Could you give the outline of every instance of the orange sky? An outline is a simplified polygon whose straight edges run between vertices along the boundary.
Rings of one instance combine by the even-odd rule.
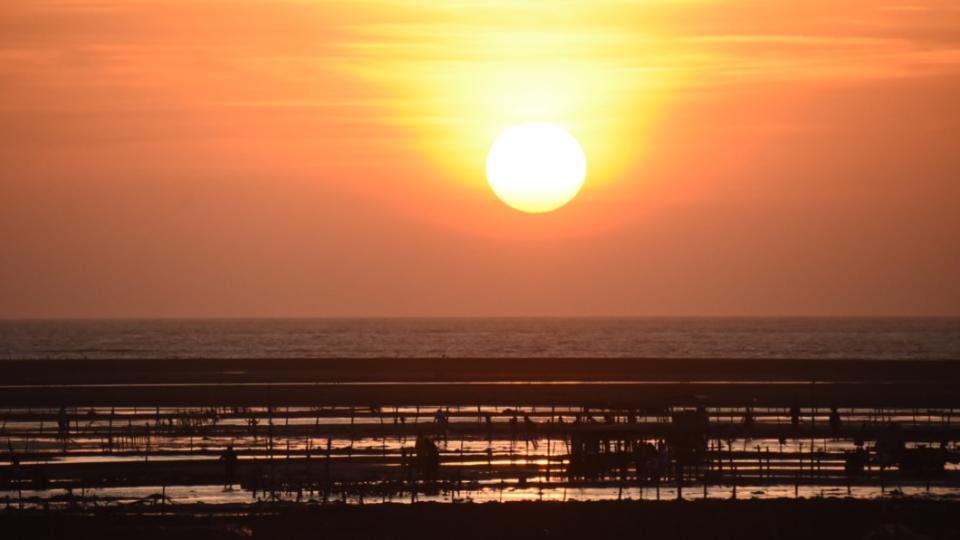
[[[960,315],[960,8],[956,1],[821,0],[432,2],[407,0],[2,0],[0,9],[0,317],[508,315]],[[570,206],[546,215],[523,215],[500,202],[484,182],[484,154],[499,130],[525,120],[563,123],[581,140],[590,165],[586,186]]]

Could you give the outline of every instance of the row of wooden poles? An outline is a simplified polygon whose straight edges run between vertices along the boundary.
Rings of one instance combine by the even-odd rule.
[[[236,444],[243,457],[260,458],[273,470],[281,460],[296,475],[296,463],[320,455],[325,461],[325,477],[278,484],[271,479],[269,486],[320,486],[327,495],[335,484],[342,493],[368,491],[371,486],[391,486],[398,492],[417,493],[437,487],[389,474],[373,481],[331,478],[330,466],[374,457],[373,464],[404,465],[397,449],[407,447],[417,432],[433,436],[445,449],[443,457],[446,487],[454,475],[458,489],[481,480],[500,480],[501,490],[509,479],[528,487],[529,478],[539,478],[539,488],[574,484],[562,478],[570,434],[581,431],[611,431],[610,436],[649,426],[651,439],[670,426],[670,411],[639,411],[594,409],[518,408],[494,410],[483,406],[475,408],[384,410],[376,407],[296,409],[164,409],[121,411],[71,409],[4,412],[1,436],[6,436],[10,453],[37,458],[90,453],[82,441],[100,439],[99,453],[129,452],[142,455],[145,462],[162,451],[175,454],[195,454],[194,439],[215,438],[203,443],[205,453],[220,453],[227,444]],[[686,484],[701,482],[705,493],[710,485],[736,485],[793,481],[797,493],[801,484],[846,478],[848,490],[852,480],[842,473],[843,454],[829,450],[829,438],[801,442],[787,411],[745,407],[740,410],[708,411],[711,425],[736,427],[737,439],[711,439],[702,469],[685,478],[668,466],[653,482],[630,476],[629,471],[613,471],[597,480],[598,485],[622,490],[630,485],[652,485],[658,492],[661,482],[676,484],[678,498]],[[892,418],[908,418],[912,427],[952,431],[955,426],[953,410],[897,411],[881,409],[849,415],[846,423],[861,421],[866,436]],[[750,413],[751,431],[766,426],[781,434],[778,451],[748,443],[747,418]],[[829,429],[826,411],[804,410],[804,429]],[[359,436],[373,433],[380,442],[379,448],[353,448]],[[868,469],[866,473],[884,489],[888,476]],[[789,441],[800,450],[783,452],[782,445]],[[473,448],[486,444],[486,450],[463,451],[468,441]],[[515,464],[540,461],[545,464],[532,468]],[[486,467],[461,464],[486,459]],[[289,422],[312,417],[313,423]],[[247,421],[227,426],[225,421]],[[337,449],[334,440],[347,444]],[[60,465],[45,467],[54,472]],[[506,445],[506,452],[494,450]],[[546,455],[539,448],[545,443]]]

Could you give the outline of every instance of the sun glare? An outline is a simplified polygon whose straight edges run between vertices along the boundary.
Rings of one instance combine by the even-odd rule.
[[[586,177],[586,158],[578,141],[564,128],[554,124],[530,123],[510,127],[500,134],[492,145],[487,158],[486,167],[488,181],[495,194],[510,207],[527,213],[545,213],[561,208],[572,200],[580,190]]]

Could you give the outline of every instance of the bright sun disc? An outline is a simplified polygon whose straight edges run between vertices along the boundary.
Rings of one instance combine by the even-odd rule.
[[[531,213],[541,213],[553,211],[569,203],[577,194],[583,185],[586,175],[586,158],[580,144],[567,130],[555,124],[532,123],[510,127],[500,134],[490,149],[486,164],[488,182],[495,193],[504,203],[518,210]]]

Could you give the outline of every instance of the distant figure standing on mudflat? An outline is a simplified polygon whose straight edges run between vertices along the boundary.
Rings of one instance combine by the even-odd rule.
[[[235,477],[238,459],[238,455],[231,444],[221,455],[219,459],[224,463],[224,489],[231,489],[235,481]]]

